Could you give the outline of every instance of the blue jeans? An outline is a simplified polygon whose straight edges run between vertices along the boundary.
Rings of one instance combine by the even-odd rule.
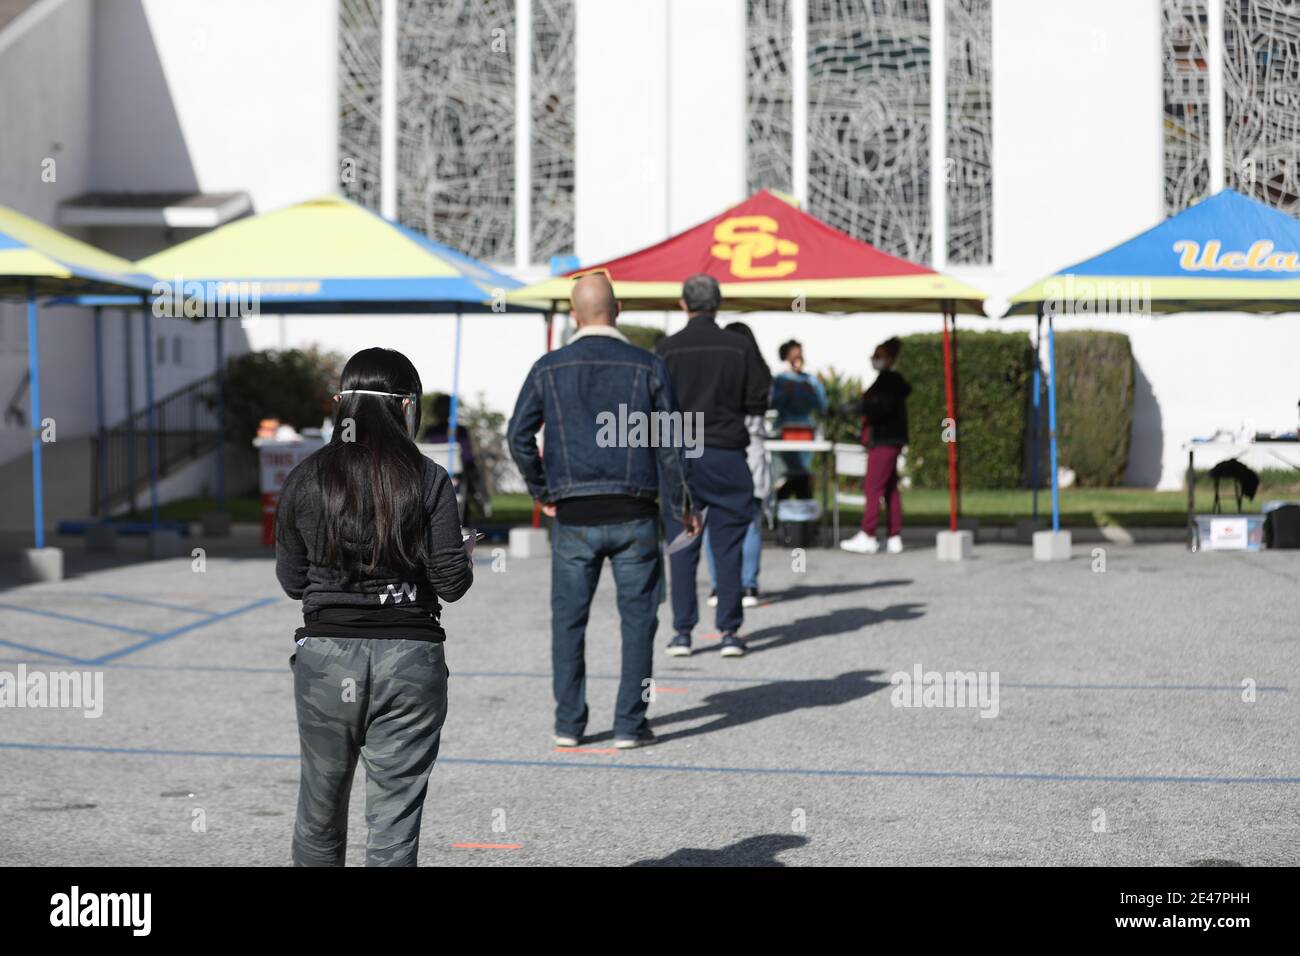
[[[723,634],[737,632],[743,622],[741,575],[742,543],[754,517],[753,483],[744,450],[713,449],[706,446],[701,457],[690,462],[690,480],[697,508],[708,507],[706,527],[716,568],[718,600],[715,619],[718,630]],[[701,535],[689,545],[670,556],[671,591],[674,632],[689,634],[699,621],[696,581]],[[678,516],[665,512],[664,519],[668,540],[675,538],[682,529]]]
[[[556,704],[555,733],[582,737],[589,717],[585,693],[585,637],[591,603],[604,559],[609,558],[612,568],[621,623],[622,663],[614,717],[615,737],[636,737],[648,731],[646,682],[652,675],[653,644],[657,628],[657,611],[662,592],[663,575],[658,522],[651,517],[638,521],[590,526],[555,523],[552,544],[552,580],[551,591],[553,687]]]
[[[759,525],[760,518],[757,513],[745,533],[742,545],[742,562],[741,581],[743,589],[757,589],[761,555],[761,535]],[[716,564],[710,544],[709,533],[705,531],[702,545],[706,559],[711,588],[716,592],[717,586]]]

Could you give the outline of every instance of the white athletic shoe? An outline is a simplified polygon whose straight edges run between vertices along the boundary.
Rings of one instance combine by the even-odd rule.
[[[904,549],[903,542],[900,535],[892,535],[887,540],[886,549],[888,554],[896,554],[901,553]]]
[[[876,538],[868,535],[863,531],[859,530],[855,536],[840,542],[841,549],[854,553],[867,554],[876,554],[879,549],[879,544]]]
[[[580,742],[579,738],[571,736],[557,734],[554,738],[555,746],[563,748],[575,748],[579,746]]]

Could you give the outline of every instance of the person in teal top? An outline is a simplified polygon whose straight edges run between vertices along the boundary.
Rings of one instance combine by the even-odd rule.
[[[774,377],[769,404],[777,413],[775,427],[779,437],[788,429],[816,429],[815,416],[827,409],[827,399],[824,386],[816,377],[804,371],[804,358],[801,343],[792,339],[781,345],[779,351],[782,366]],[[811,497],[811,472],[812,454],[808,452],[788,452],[779,455],[784,472],[783,497]]]

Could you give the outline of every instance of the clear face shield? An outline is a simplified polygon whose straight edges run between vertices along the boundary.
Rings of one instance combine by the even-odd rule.
[[[416,437],[415,433],[419,396],[413,393],[394,393],[360,389],[348,389],[339,391],[338,396],[349,394],[363,394],[384,397],[394,397],[406,400],[403,409],[407,433],[414,441]]]

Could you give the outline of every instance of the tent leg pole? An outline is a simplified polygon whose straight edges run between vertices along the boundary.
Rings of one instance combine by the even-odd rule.
[[[462,315],[457,312],[455,322],[455,333],[454,340],[452,389],[450,400],[448,431],[448,469],[449,475],[453,480],[460,469],[457,468],[457,434],[459,411],[458,402],[462,323]]]
[[[953,417],[955,425],[959,422],[961,416],[960,395],[960,370],[958,326],[955,305],[950,299],[948,306],[952,324],[952,364],[953,386]],[[962,512],[962,495],[963,491],[962,470],[962,457],[956,443],[954,443],[956,494],[956,514],[960,520]],[[956,439],[960,440],[960,429],[958,425]]]
[[[945,310],[943,317],[943,348],[946,404],[947,416],[954,429],[953,440],[947,442],[950,502],[950,531],[956,532],[958,528],[957,515],[956,454],[956,427],[953,371],[952,364],[952,344],[950,338],[948,314]]]
[[[96,418],[98,447],[97,456],[98,488],[99,492],[97,509],[100,522],[109,521],[108,492],[108,472],[103,357],[102,307],[95,306],[93,310],[94,351],[95,355]]]
[[[28,354],[29,360],[29,410],[32,433],[32,469],[33,491],[34,544],[37,550],[45,548],[43,488],[43,445],[41,433],[41,405],[39,364],[39,341],[36,297],[33,290],[29,295],[27,305]]]
[[[124,409],[127,443],[126,449],[127,465],[127,493],[129,501],[129,513],[133,516],[137,514],[136,493],[136,463],[137,441],[134,423],[135,396],[134,391],[133,332],[132,309],[122,309],[125,377]]]
[[[1049,312],[1047,317],[1048,373],[1048,417],[1052,498],[1052,532],[1060,532],[1059,510],[1059,488],[1057,454],[1056,390],[1055,375],[1054,330],[1053,314]]]
[[[158,530],[160,522],[158,491],[157,411],[154,402],[154,372],[153,367],[151,309],[147,306],[141,305],[145,385],[150,502],[151,516],[150,520],[151,530]]]
[[[225,398],[225,366],[223,317],[219,314],[214,317],[215,326],[216,416],[219,433],[216,454],[216,511],[223,514],[226,510],[225,461],[226,441]]]
[[[1040,422],[1041,360],[1042,308],[1041,302],[1037,310],[1034,345],[1034,363],[1032,377],[1032,423],[1030,477],[1032,492],[1032,518],[1036,520],[1039,513],[1038,504],[1040,453],[1039,447],[1041,426]]]

